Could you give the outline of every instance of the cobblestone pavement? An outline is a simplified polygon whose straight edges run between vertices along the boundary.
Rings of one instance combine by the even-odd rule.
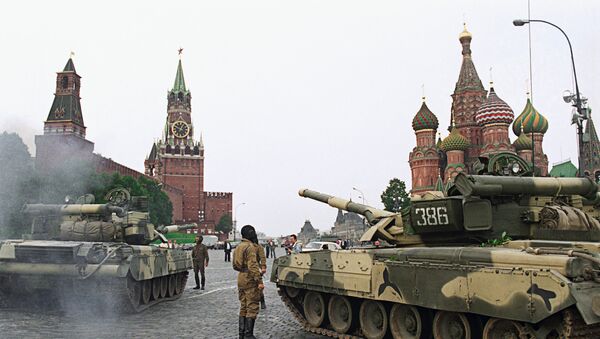
[[[192,290],[195,284],[192,271],[183,295],[179,300],[158,304],[139,314],[125,315],[98,315],[91,311],[83,311],[76,307],[71,307],[69,311],[60,311],[52,309],[42,310],[24,306],[0,307],[0,337],[5,338],[119,338],[142,337],[181,338],[237,338],[237,328],[239,303],[237,298],[236,281],[237,276],[230,264],[223,261],[223,251],[210,250],[210,265],[206,271],[206,291]],[[255,335],[259,338],[270,338],[317,339],[326,337],[305,333],[280,300],[274,284],[265,281],[266,286],[265,293],[267,309],[260,312],[255,329]],[[280,255],[283,249],[278,249]]]

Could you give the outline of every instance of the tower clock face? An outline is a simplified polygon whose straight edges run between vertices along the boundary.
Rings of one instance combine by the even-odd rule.
[[[172,125],[172,131],[173,135],[179,138],[183,138],[187,136],[189,134],[190,130],[189,125],[185,122],[180,120],[175,122]]]

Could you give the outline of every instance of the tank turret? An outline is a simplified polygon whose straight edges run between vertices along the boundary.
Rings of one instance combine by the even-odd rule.
[[[147,245],[158,237],[164,242],[168,241],[159,234],[163,233],[175,232],[197,227],[196,224],[163,226],[158,229],[150,222],[146,197],[138,196],[131,197],[126,190],[119,189],[109,192],[106,199],[111,202],[104,204],[27,204],[23,206],[22,212],[33,217],[31,233],[23,236],[28,239],[55,239],[67,241],[120,241],[136,245]]]
[[[403,222],[401,215],[306,189],[300,190],[299,195],[326,203],[333,207],[363,215],[372,227],[361,237],[361,241],[383,240],[400,246],[420,244],[442,245],[447,244],[479,244],[490,239],[506,237],[515,239],[556,240],[600,240],[600,214],[596,206],[599,200],[599,186],[588,178],[507,177],[484,175],[467,175],[462,173],[457,175],[448,196],[429,195],[412,201],[410,211]]]

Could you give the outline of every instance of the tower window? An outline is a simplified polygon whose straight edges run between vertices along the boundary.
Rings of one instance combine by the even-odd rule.
[[[67,76],[63,76],[61,80],[61,86],[64,90],[65,89],[68,87],[68,80]]]

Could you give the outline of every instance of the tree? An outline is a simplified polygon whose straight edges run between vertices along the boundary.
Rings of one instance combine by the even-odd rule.
[[[26,145],[16,133],[11,133],[3,132],[0,137],[0,235],[8,237],[20,236],[25,231],[28,226],[20,211],[23,204],[29,202],[36,197],[37,189],[37,185],[33,171],[33,162]]]
[[[399,178],[394,178],[389,181],[389,184],[386,189],[382,192],[381,196],[381,200],[385,207],[385,210],[392,212],[399,212],[406,207],[410,206],[410,199],[408,194],[406,191],[406,187],[405,182],[398,179]]]
[[[96,174],[91,177],[89,184],[91,192],[95,195],[97,203],[105,203],[104,198],[109,191],[115,188],[124,188],[128,190],[132,196],[146,196],[148,199],[148,210],[150,217],[150,221],[155,225],[167,225],[172,223],[172,216],[173,208],[170,200],[166,193],[161,190],[157,182],[141,175],[137,181],[132,176],[122,176],[117,173],[111,175],[107,174]]]
[[[219,231],[225,234],[227,234],[232,231],[232,219],[231,214],[227,213],[223,215],[222,215],[218,223],[215,228],[216,231]]]

